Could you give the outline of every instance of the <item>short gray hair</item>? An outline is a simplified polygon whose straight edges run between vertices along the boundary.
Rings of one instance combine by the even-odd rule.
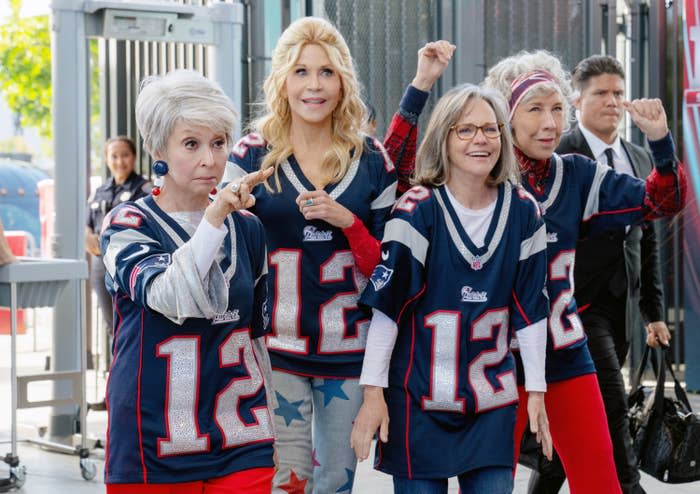
[[[570,76],[558,58],[546,50],[538,50],[533,52],[522,51],[515,55],[503,59],[489,69],[486,77],[482,85],[493,88],[499,91],[508,102],[511,97],[511,85],[514,80],[523,75],[539,70],[543,70],[551,74],[557,82],[536,85],[523,99],[521,103],[525,103],[531,98],[556,91],[562,98],[564,105],[565,115],[571,115],[570,108],[573,92]],[[567,117],[567,127],[569,122]]]
[[[498,122],[502,123],[500,140],[501,144],[500,156],[490,173],[487,184],[493,186],[508,180],[519,185],[520,179],[519,169],[513,153],[512,137],[507,120],[506,102],[501,94],[493,89],[481,87],[470,84],[462,84],[451,89],[440,98],[432,112],[421,144],[417,152],[414,183],[427,186],[437,186],[447,183],[450,177],[450,164],[447,146],[448,137],[452,126],[458,123],[463,112],[477,100],[484,100],[493,110]]]
[[[236,112],[230,100],[218,84],[191,70],[174,70],[163,76],[150,76],[143,80],[136,103],[135,112],[137,126],[142,138],[145,150],[152,155],[159,153],[164,155],[168,140],[176,124],[180,122],[185,122],[191,125],[209,128],[226,135],[228,151],[233,147],[233,132],[236,121]]]

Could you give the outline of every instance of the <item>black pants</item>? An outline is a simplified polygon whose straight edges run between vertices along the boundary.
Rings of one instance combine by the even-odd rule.
[[[616,467],[622,490],[624,494],[636,494],[645,492],[639,484],[640,476],[637,466],[637,459],[632,447],[632,441],[629,430],[627,394],[621,372],[621,368],[626,358],[629,346],[624,333],[624,312],[617,317],[612,317],[589,310],[580,314],[588,339],[588,344],[597,372],[598,380],[606,411]],[[564,481],[564,477],[548,477],[534,472],[530,480],[528,492],[532,494],[556,494]]]

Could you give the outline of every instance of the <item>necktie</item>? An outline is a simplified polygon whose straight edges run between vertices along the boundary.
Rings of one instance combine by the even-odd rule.
[[[614,169],[613,155],[613,151],[612,148],[606,148],[604,152],[607,160],[607,164],[609,167]]]

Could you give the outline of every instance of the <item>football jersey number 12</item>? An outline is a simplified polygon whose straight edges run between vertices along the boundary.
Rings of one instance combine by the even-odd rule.
[[[198,402],[200,379],[199,348],[200,338],[195,336],[174,336],[157,345],[157,356],[167,358],[166,423],[166,437],[157,439],[159,456],[204,453],[210,450],[209,435],[200,432],[197,416],[199,412]],[[237,377],[230,380],[225,388],[218,392],[214,408],[214,419],[223,436],[222,448],[229,448],[273,438],[270,414],[266,406],[251,408],[250,412],[254,420],[250,425],[242,420],[239,408],[241,398],[255,396],[264,385],[263,378],[254,355],[248,328],[231,332],[219,349],[219,364],[221,368],[243,365],[250,377]]]
[[[356,270],[353,254],[349,251],[336,251],[320,266],[320,284],[346,281],[346,270],[351,267],[355,290],[337,293],[331,299],[322,304],[318,310],[319,330],[319,338],[317,354],[333,354],[364,351],[370,321],[365,319],[358,321],[355,328],[355,336],[346,336],[345,311],[356,309],[359,294],[365,287],[368,281]],[[267,339],[268,349],[305,355],[309,354],[308,336],[301,336],[300,329],[301,303],[301,272],[302,254],[300,250],[280,249],[270,254],[270,265],[275,268],[275,280],[273,316],[273,335]]]

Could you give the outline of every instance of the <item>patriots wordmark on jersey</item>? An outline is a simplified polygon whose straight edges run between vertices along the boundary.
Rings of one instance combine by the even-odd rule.
[[[368,281],[357,268],[347,239],[341,229],[321,220],[306,220],[295,203],[298,194],[316,189],[305,176],[294,156],[290,156],[278,169],[281,191],[272,193],[260,185],[254,190],[256,202],[253,210],[266,227],[270,270],[268,282],[272,314],[272,334],[267,340],[273,368],[297,374],[321,377],[359,377],[369,324],[369,315],[358,308],[357,301]],[[339,182],[326,186],[324,190],[335,200],[359,217],[373,236],[381,240],[386,220],[395,198],[396,173],[382,146],[375,139],[367,138],[361,156],[353,162],[345,175]],[[265,141],[257,134],[250,134],[239,141],[230,157],[226,178],[231,179],[259,169],[266,152]]]
[[[397,203],[385,230],[381,263],[377,266],[360,302],[381,311],[397,322],[398,336],[390,364],[389,385],[386,394],[390,417],[389,443],[377,445],[377,467],[384,472],[409,478],[446,478],[484,466],[512,466],[515,407],[518,398],[513,358],[508,348],[513,333],[547,317],[548,300],[544,292],[546,269],[546,237],[544,225],[533,199],[521,189],[506,183],[499,186],[497,202],[482,247],[477,248],[464,230],[443,186],[435,188],[415,187],[406,192]]]

